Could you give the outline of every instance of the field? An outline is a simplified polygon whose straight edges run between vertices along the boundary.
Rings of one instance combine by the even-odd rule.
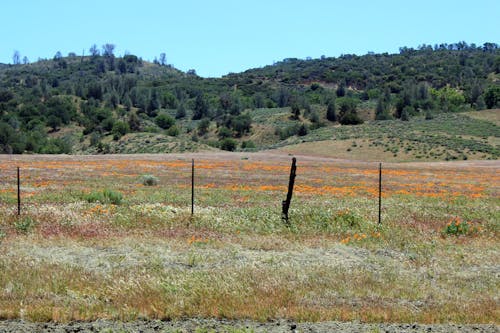
[[[468,161],[383,164],[382,223],[378,225],[378,163],[358,162],[311,156],[297,156],[297,175],[288,226],[281,219],[281,201],[285,199],[291,159],[286,153],[259,153],[75,156],[0,156],[0,319],[19,319],[62,322],[103,319],[130,321],[140,319],[217,318],[264,321],[274,319],[288,319],[296,321],[357,321],[369,323],[416,323],[499,324],[500,255],[498,245],[500,213],[500,178],[498,161]],[[21,174],[21,215],[17,216],[16,169],[19,165]],[[195,208],[191,216],[191,158],[195,159]]]

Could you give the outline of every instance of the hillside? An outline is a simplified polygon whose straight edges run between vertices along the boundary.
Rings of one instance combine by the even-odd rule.
[[[116,56],[109,49],[91,56],[80,57],[73,54],[64,57],[59,53],[52,59],[29,64],[0,65],[0,151],[4,153],[103,153],[174,152],[215,150],[255,150],[275,148],[296,152],[308,147],[306,142],[321,141],[315,147],[330,156],[382,156],[395,160],[495,159],[499,156],[499,125],[494,116],[499,111],[474,111],[498,108],[500,103],[500,50],[497,44],[489,43],[479,46],[462,42],[456,44],[424,45],[416,49],[403,47],[398,54],[343,55],[337,58],[305,59],[286,59],[275,64],[213,79],[200,78],[193,69],[185,73],[165,63],[150,63],[134,55]]]

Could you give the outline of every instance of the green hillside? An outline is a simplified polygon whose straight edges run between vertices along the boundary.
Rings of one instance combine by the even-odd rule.
[[[227,75],[221,78],[201,78],[192,70],[184,72],[162,62],[149,63],[134,55],[116,56],[108,43],[101,54],[94,49],[93,56],[57,55],[52,59],[23,64],[8,65],[0,64],[0,153],[96,153],[177,152],[212,150],[251,150],[276,148],[316,141],[329,145],[338,142],[329,148],[353,152],[362,144],[365,150],[404,160],[487,159],[499,157],[499,125],[491,111],[485,117],[477,116],[477,110],[494,109],[500,107],[500,50],[497,44],[487,43],[480,46],[461,42],[433,46],[423,45],[416,49],[403,47],[398,54],[343,55],[337,58],[305,59],[286,59],[272,65]]]

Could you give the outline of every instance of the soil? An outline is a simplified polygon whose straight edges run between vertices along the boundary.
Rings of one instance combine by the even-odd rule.
[[[101,320],[93,322],[72,322],[63,324],[55,323],[33,323],[20,320],[14,320],[0,321],[0,333],[35,332],[139,332],[147,333],[152,332],[254,332],[268,332],[272,333],[285,332],[346,332],[350,333],[359,332],[386,332],[390,333],[403,332],[480,332],[488,333],[500,332],[500,326],[494,325],[460,325],[448,324],[432,325],[410,324],[367,324],[352,322],[330,322],[308,323],[298,323],[290,321],[280,320],[265,322],[258,322],[241,320],[237,321],[206,319],[189,319],[178,321],[167,321],[149,320],[129,322],[121,322]]]

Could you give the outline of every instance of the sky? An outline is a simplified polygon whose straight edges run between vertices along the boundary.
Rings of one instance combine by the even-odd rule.
[[[40,58],[52,58],[59,50],[64,56],[71,52],[88,55],[90,46],[96,44],[99,48],[106,43],[114,44],[117,57],[129,52],[150,61],[162,53],[166,53],[167,63],[183,71],[194,69],[198,75],[205,77],[219,77],[226,74],[269,65],[286,58],[302,58],[337,57],[343,54],[397,53],[400,47],[417,47],[423,44],[453,43],[463,41],[480,45],[486,42],[500,43],[500,0],[342,0],[183,0],[179,1],[161,0],[25,0],[21,1],[2,1],[0,25],[0,63],[11,63],[15,50],[33,62]]]

